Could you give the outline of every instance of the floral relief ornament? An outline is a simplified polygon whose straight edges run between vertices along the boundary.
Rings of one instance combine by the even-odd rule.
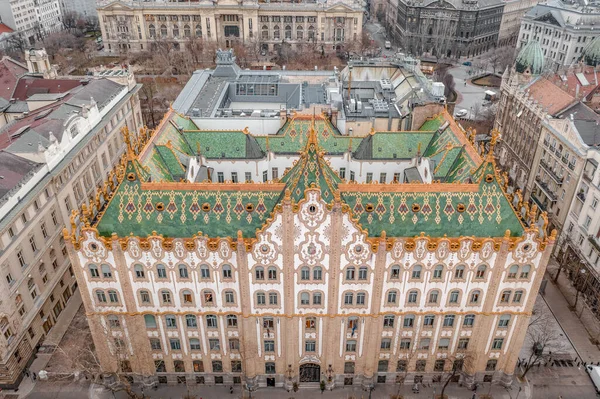
[[[472,241],[466,239],[461,241],[460,248],[458,252],[458,255],[460,259],[464,261],[468,258],[471,253],[471,247]]]
[[[93,233],[89,232],[84,232],[86,237],[83,246],[82,246],[86,257],[94,262],[98,263],[103,260],[106,259],[107,253],[106,247],[101,243],[94,238]]]
[[[493,246],[492,242],[488,241],[483,245],[483,246],[480,252],[480,257],[484,260],[485,260],[489,259],[493,252]]]
[[[306,240],[301,244],[300,249],[300,258],[308,264],[312,266],[315,265],[321,261],[324,255],[323,245],[318,240],[318,234],[312,234],[306,233]]]
[[[142,255],[141,250],[139,246],[139,242],[135,239],[129,239],[128,246],[128,251],[130,256],[135,259],[140,259],[141,255]]]
[[[516,247],[514,251],[514,257],[518,262],[523,263],[528,261],[535,257],[538,251],[538,244],[535,240],[535,233],[527,233],[524,240],[519,243]]]
[[[393,247],[392,252],[392,256],[395,260],[399,260],[402,258],[404,251],[403,243],[400,241],[396,241],[396,242]]]
[[[207,251],[206,239],[204,238],[198,238],[196,241],[196,253],[199,258],[202,259],[206,258],[208,254]]]
[[[443,260],[448,256],[449,252],[449,243],[446,239],[442,241],[441,240],[437,248],[437,257],[439,260]]]
[[[183,242],[180,240],[176,240],[178,241],[175,241],[174,249],[174,253],[177,258],[181,260],[185,258],[186,252],[184,248]]]
[[[254,259],[261,263],[265,265],[270,264],[274,262],[276,257],[276,252],[274,243],[270,241],[270,239],[264,235],[261,235],[260,241],[255,245],[253,253]]]
[[[151,251],[155,259],[159,260],[162,259],[163,255],[163,250],[161,244],[161,240],[158,238],[150,238],[151,244]]]
[[[359,235],[355,232],[352,242],[348,244],[347,248],[347,252],[346,256],[349,261],[355,264],[363,263],[367,260],[370,255],[369,245],[366,244],[363,235]]]
[[[414,251],[414,255],[417,260],[423,260],[425,256],[427,253],[427,241],[429,240],[423,239],[419,239],[421,240],[416,240],[416,247]]]

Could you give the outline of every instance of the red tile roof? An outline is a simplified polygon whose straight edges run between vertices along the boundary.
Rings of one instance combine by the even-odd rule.
[[[39,77],[26,76],[19,80],[12,96],[12,98],[23,101],[35,94],[46,93],[64,93],[80,85],[81,85],[80,81],[75,79],[43,79]]]
[[[9,100],[12,96],[14,90],[17,85],[19,78],[28,72],[27,68],[9,57],[3,57],[0,61],[0,97]]]
[[[551,81],[545,78],[540,78],[528,87],[529,96],[536,101],[542,107],[547,110],[549,114],[553,115],[564,109],[575,101],[575,97],[558,87]]]
[[[2,23],[0,23],[0,34],[5,33],[11,33],[14,31],[11,28],[6,25]]]

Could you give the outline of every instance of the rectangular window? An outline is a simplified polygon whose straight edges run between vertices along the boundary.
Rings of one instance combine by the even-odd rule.
[[[25,268],[26,264],[23,254],[21,250],[20,249],[17,253],[17,256],[20,266]]]
[[[308,352],[315,352],[316,350],[316,341],[311,340],[307,340],[305,343],[305,351]]]
[[[493,342],[492,349],[499,350],[503,349],[502,348],[503,342],[503,338],[495,338]]]
[[[248,182],[252,182],[252,173],[250,172],[245,172],[245,181]]]
[[[211,351],[219,351],[220,349],[220,341],[217,339],[209,339],[209,346]]]
[[[56,214],[56,211],[52,211],[51,214],[51,216],[54,226],[58,226],[58,222]]]
[[[373,173],[370,173],[370,172],[366,174],[366,183],[371,183],[373,178]]]
[[[382,172],[381,174],[380,172],[380,177],[379,182],[382,184],[386,183],[386,176],[387,174]]]
[[[45,223],[41,223],[41,231],[44,238],[47,238],[48,236],[48,235]]]
[[[222,172],[217,172],[217,179],[219,183],[224,183],[224,173]]]
[[[400,342],[400,349],[403,350],[409,350],[411,345],[411,340],[409,339],[402,339]]]
[[[341,179],[345,179],[346,172],[346,168],[340,168],[339,175]]]
[[[274,352],[275,350],[275,348],[274,341],[270,340],[265,340],[264,343],[264,348],[265,352]]]
[[[233,183],[238,183],[238,177],[237,172],[231,172],[231,178]]]
[[[35,241],[35,237],[33,236],[32,235],[29,239],[30,244],[31,248],[34,253],[37,252],[37,246]]]
[[[458,349],[461,349],[466,350],[468,347],[469,342],[469,338],[460,338],[458,342]]]
[[[263,171],[263,175],[262,173],[263,178],[263,182],[267,182],[268,180],[268,171]]]
[[[171,338],[170,341],[170,346],[172,350],[181,350],[181,345],[180,340],[175,338]]]
[[[278,178],[278,168],[272,168],[272,178],[273,180],[277,180]]]

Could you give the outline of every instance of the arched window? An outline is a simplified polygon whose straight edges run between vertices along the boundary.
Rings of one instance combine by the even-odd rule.
[[[211,305],[214,303],[213,292],[209,290],[204,290],[203,292],[203,296],[205,305]]]
[[[298,26],[297,31],[297,40],[302,40],[304,35],[303,28],[302,26]]]
[[[346,270],[346,280],[354,280],[355,278],[355,268],[353,267],[348,267]]]
[[[154,315],[146,314],[145,316],[144,314],[144,319],[146,328],[157,328],[155,316]]]
[[[197,326],[197,318],[195,315],[191,314],[187,314],[185,317],[186,321],[186,326],[189,328],[196,328]]]
[[[180,26],[176,25],[173,28],[173,36],[176,38],[180,37],[179,36],[179,27]]]
[[[478,279],[483,279],[485,278],[486,266],[484,265],[480,265],[477,270],[475,278]]]
[[[396,304],[397,302],[397,296],[398,294],[396,290],[390,290],[387,295],[387,303],[390,304]]]
[[[438,302],[439,296],[439,291],[437,290],[432,290],[429,295],[428,302],[431,304],[435,304]]]
[[[276,293],[269,293],[269,305],[277,305],[278,303],[278,294]]]
[[[102,264],[101,266],[103,278],[112,278],[112,272],[110,266],[106,264]]]
[[[97,290],[96,293],[98,301],[102,303],[106,303],[107,302],[105,292],[101,290]]]
[[[473,304],[477,304],[479,301],[481,295],[481,291],[479,290],[475,290],[471,292],[470,302]]]
[[[514,295],[513,298],[513,303],[520,303],[522,299],[524,292],[523,290],[517,290]]]
[[[455,270],[455,274],[454,275],[455,279],[463,279],[464,277],[465,266],[463,265],[458,265]]]
[[[453,327],[455,319],[455,315],[445,315],[444,318],[443,323],[443,327]]]
[[[392,265],[390,279],[399,279],[400,277],[400,270],[401,272],[400,266],[396,265],[394,265],[393,267]]]
[[[161,25],[160,29],[161,35],[162,38],[166,38],[167,36],[167,27],[165,25]]]
[[[171,293],[167,290],[162,290],[160,291],[161,299],[163,304],[171,304],[172,302]]]
[[[157,277],[160,278],[167,278],[167,275],[165,266],[161,264],[160,264],[156,266],[157,270]]]
[[[265,25],[263,25],[261,31],[261,36],[263,40],[268,40],[269,38],[269,31],[267,26]]]
[[[509,326],[510,321],[511,317],[510,315],[502,315],[499,320],[498,327],[504,328]]]
[[[182,291],[182,295],[183,303],[186,304],[193,304],[193,295],[191,291],[189,290],[184,290]]]
[[[344,304],[347,305],[352,305],[353,303],[353,293],[349,292],[346,292],[344,296]]]
[[[359,292],[358,294],[357,292],[356,304],[359,305],[365,305],[366,301],[366,294],[363,292]]]
[[[411,314],[407,314],[409,315],[405,315],[404,318],[403,327],[408,328],[412,328],[414,325],[415,316]]]
[[[214,315],[207,315],[206,318],[206,323],[208,328],[217,328],[217,317]]]
[[[108,315],[107,317],[108,323],[110,328],[120,328],[120,322],[117,316],[115,315]]]
[[[319,266],[317,266],[313,268],[313,279],[319,281],[322,279],[322,268]]]
[[[168,328],[177,328],[177,324],[176,317],[175,315],[167,315],[165,316],[166,326]]]
[[[474,325],[475,315],[473,314],[466,314],[465,317],[463,324],[465,326],[472,326]]]
[[[200,24],[198,24],[197,26],[196,24],[195,33],[196,37],[200,38],[201,36],[202,38],[202,28]]]
[[[268,279],[271,280],[276,280],[277,278],[277,271],[275,267],[269,267],[268,270]]]
[[[273,38],[276,39],[280,39],[280,29],[278,25],[275,25],[273,29]]]
[[[460,292],[458,290],[454,290],[450,292],[449,299],[449,303],[453,304],[457,304],[459,301]]]
[[[224,265],[222,269],[223,279],[231,279],[232,277],[232,270],[230,265]]]
[[[264,268],[259,266],[260,267],[256,267],[255,272],[255,278],[258,280],[264,280]]]
[[[443,265],[437,265],[434,270],[433,275],[433,279],[442,279],[443,269]]]
[[[315,28],[313,26],[309,26],[308,31],[308,40],[315,40]]]
[[[310,301],[310,297],[309,293],[305,292],[302,292],[300,296],[300,301],[301,305],[309,305]]]
[[[184,28],[184,36],[187,38],[191,37],[191,30],[189,25],[185,25]]]
[[[410,291],[408,295],[408,303],[417,303],[418,296],[418,292],[415,290],[411,291]]]
[[[45,263],[41,263],[38,268],[40,274],[42,275],[46,273]]]
[[[368,268],[366,267],[360,267],[358,271],[358,280],[367,280],[368,272]]]
[[[94,264],[90,264],[89,266],[89,270],[90,272],[91,278],[99,278],[99,276],[98,267],[95,265]]]
[[[228,290],[226,291],[225,292],[225,303],[230,304],[234,304],[235,302],[235,296],[233,291],[232,290]]]
[[[353,331],[354,332],[356,332],[359,326],[359,321],[358,317],[354,316],[352,316],[348,318],[348,324],[347,328]]]
[[[108,293],[109,297],[109,301],[112,303],[117,303],[119,302],[118,297],[118,295],[116,291],[114,290],[109,290]]]
[[[512,292],[511,290],[506,290],[501,293],[500,303],[509,303]]]
[[[307,267],[302,267],[301,270],[301,280],[309,280],[310,278],[310,269]]]
[[[519,267],[517,266],[519,265],[514,265],[509,268],[508,278],[511,279],[515,279],[517,276]]]
[[[322,296],[320,292],[314,292],[313,295],[313,305],[321,305],[322,303]]]
[[[186,266],[182,264],[180,264],[179,267],[179,272],[180,278],[189,278],[188,271]]]
[[[150,304],[151,302],[149,291],[145,290],[141,290],[140,293],[140,299],[142,304]]]
[[[201,278],[204,279],[209,279],[210,277],[210,270],[208,266],[206,265],[201,265],[200,269],[201,273]]]
[[[256,296],[257,300],[257,305],[265,305],[266,303],[266,297],[264,292],[257,292]]]
[[[386,315],[385,317],[384,315],[383,326],[385,328],[390,328],[394,327],[394,324],[395,316],[391,315]]]
[[[529,276],[530,271],[531,267],[530,265],[526,265],[522,267],[521,271],[520,278],[527,279]]]
[[[285,25],[285,39],[291,39],[292,37],[292,30],[291,26],[287,25],[286,27]]]
[[[227,322],[227,327],[230,328],[237,328],[237,316],[235,315],[228,315],[226,316]]]
[[[417,265],[413,267],[411,278],[414,279],[419,279],[421,278],[421,274],[422,268],[420,265]]]
[[[149,24],[149,34],[150,38],[155,38],[156,36],[156,31],[155,26],[151,24],[150,26]]]
[[[142,265],[138,264],[137,263],[134,267],[135,274],[136,278],[143,278],[145,277],[145,273]]]

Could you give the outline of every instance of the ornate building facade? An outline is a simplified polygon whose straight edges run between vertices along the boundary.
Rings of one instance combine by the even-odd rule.
[[[349,0],[331,0],[324,2],[308,1],[301,4],[290,2],[246,1],[240,2],[228,0],[211,1],[175,2],[154,1],[146,2],[131,1],[127,2],[109,0],[98,3],[97,9],[106,51],[113,53],[132,51],[147,51],[158,42],[170,42],[178,49],[184,50],[187,44],[200,40],[214,42],[223,47],[230,47],[235,43],[258,47],[265,51],[274,51],[286,43],[298,50],[305,44],[326,52],[342,50],[347,44],[361,39],[365,8],[362,2]]]
[[[376,132],[360,137],[341,136],[326,116],[290,115],[276,135],[260,136],[248,131],[201,130],[189,119],[170,111],[155,132],[143,131],[134,139],[125,134],[129,150],[103,191],[73,221],[81,220],[86,227],[65,233],[98,354],[106,370],[135,373],[133,378],[166,383],[244,383],[247,388],[326,383],[329,388],[338,385],[431,381],[456,366],[461,372],[457,379],[468,385],[484,379],[510,384],[534,302],[556,236],[545,234],[546,218],[534,208],[524,213],[520,199],[506,194],[507,177],[497,174],[492,153],[480,154],[450,115],[444,110],[405,132]]]

